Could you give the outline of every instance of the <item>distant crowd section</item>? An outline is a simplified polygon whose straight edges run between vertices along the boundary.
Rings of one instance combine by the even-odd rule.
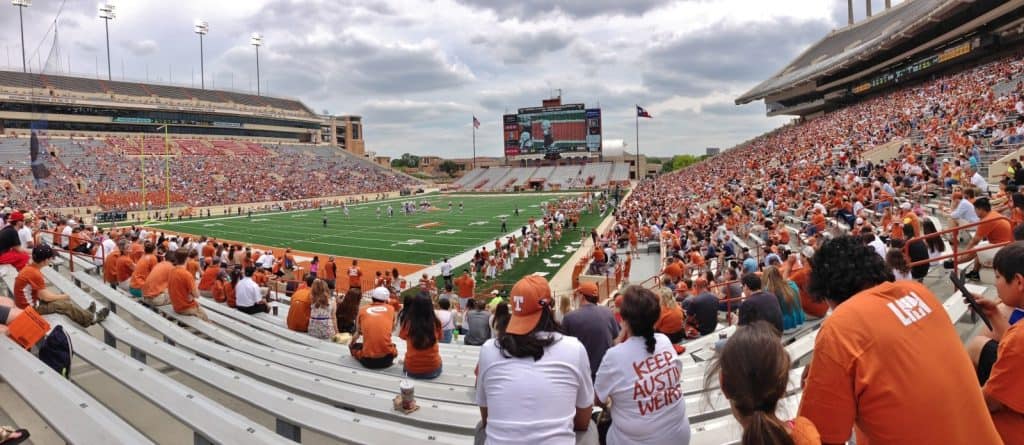
[[[376,193],[401,190],[420,184],[413,178],[399,174],[335,148],[280,144],[263,144],[246,141],[172,138],[166,148],[163,137],[145,137],[114,136],[101,139],[50,139],[43,136],[41,146],[53,156],[47,162],[50,175],[42,186],[34,181],[29,164],[29,138],[0,138],[0,193],[6,200],[26,209],[59,208],[99,205],[103,209],[137,210],[144,208],[143,193],[148,207],[165,205],[169,183],[171,204],[192,207],[301,199],[362,193]]]
[[[628,185],[630,178],[630,166],[626,163],[596,162],[580,165],[572,165],[517,167],[501,167],[479,168],[468,172],[453,184],[453,188],[459,190],[485,192],[528,190],[557,190],[599,188],[615,185]]]

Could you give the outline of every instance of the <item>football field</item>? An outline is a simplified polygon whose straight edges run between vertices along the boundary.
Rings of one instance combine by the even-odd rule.
[[[258,245],[293,249],[297,251],[425,266],[493,241],[504,233],[500,231],[502,218],[507,218],[507,231],[516,231],[531,218],[540,219],[542,203],[564,196],[577,195],[572,193],[477,195],[425,195],[350,205],[348,217],[341,208],[268,213],[166,222],[150,224],[152,228]],[[402,209],[402,202],[424,199],[434,204],[431,210],[405,215]],[[389,218],[387,208],[390,204],[394,210],[394,216]],[[587,225],[592,220],[583,217],[580,224]],[[459,202],[464,203],[464,211],[459,211]],[[449,201],[454,205],[448,210]],[[515,216],[517,206],[520,214]]]

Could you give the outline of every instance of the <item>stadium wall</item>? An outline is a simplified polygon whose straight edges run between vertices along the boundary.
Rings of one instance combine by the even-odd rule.
[[[200,214],[205,215],[207,209],[211,211],[211,217],[224,216],[223,212],[226,208],[232,212],[230,216],[235,216],[234,212],[238,207],[242,207],[243,211],[269,206],[291,204],[305,202],[343,200],[351,198],[361,200],[365,197],[369,201],[374,201],[379,193],[366,193],[364,194],[338,195],[288,200],[274,201],[202,207],[194,207],[178,205],[170,207],[170,212],[176,217],[181,212],[191,208],[196,212],[197,218]],[[86,215],[87,223],[92,223],[94,214],[103,211],[99,206],[56,208],[50,210],[61,214]],[[127,220],[119,225],[128,225],[140,221],[145,222],[147,211],[128,211]],[[384,192],[384,200],[402,196],[398,190],[391,192]],[[149,209],[148,213],[168,211],[166,207],[156,207]],[[440,191],[436,188],[424,188],[424,194]],[[156,191],[153,195],[161,195],[164,191]]]

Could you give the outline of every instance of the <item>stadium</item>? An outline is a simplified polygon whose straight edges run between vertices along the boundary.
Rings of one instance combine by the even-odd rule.
[[[40,69],[0,70],[0,282],[0,443],[240,444],[245,443],[574,443],[805,444],[840,443],[1018,443],[1024,418],[1014,361],[1021,359],[1016,327],[1024,306],[1024,0],[907,0],[854,20],[854,0],[847,0],[848,24],[804,44],[795,59],[762,61],[779,70],[730,100],[738,106],[764,100],[767,117],[792,116],[791,122],[674,171],[658,173],[654,157],[640,154],[640,122],[652,114],[637,104],[625,127],[636,130],[636,147],[610,148],[609,135],[619,133],[618,112],[585,94],[553,94],[537,105],[517,96],[501,104],[506,113],[483,118],[501,132],[485,136],[473,115],[472,156],[457,159],[448,179],[420,174],[446,160],[435,151],[402,168],[374,148],[375,121],[364,115],[317,113],[307,101],[268,93],[119,79],[83,76]],[[195,26],[201,42],[208,29],[204,21]],[[108,26],[114,8],[100,9]],[[21,13],[33,2],[14,0]]]

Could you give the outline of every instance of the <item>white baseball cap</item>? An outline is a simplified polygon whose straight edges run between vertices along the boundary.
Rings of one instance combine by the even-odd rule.
[[[912,208],[912,206],[909,202],[905,202],[901,204],[900,208],[906,210],[908,210]]]
[[[375,301],[387,301],[390,297],[390,292],[386,287],[381,286],[371,290],[369,293],[371,298]]]

